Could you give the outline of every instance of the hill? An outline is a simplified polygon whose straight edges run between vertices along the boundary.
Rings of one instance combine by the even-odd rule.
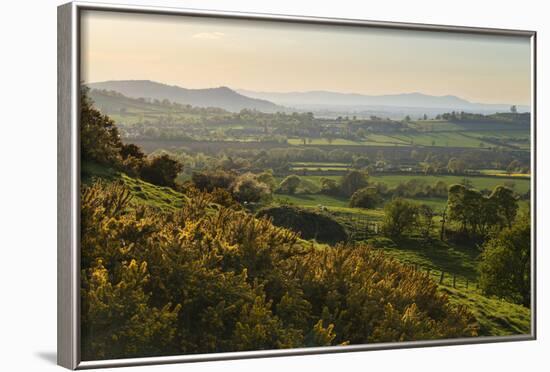
[[[233,112],[237,112],[243,109],[250,109],[265,112],[275,112],[284,110],[284,108],[266,100],[254,98],[246,97],[227,87],[223,87],[203,89],[188,89],[173,85],[173,86],[147,80],[125,80],[123,81],[109,81],[86,84],[93,89],[97,89],[115,91],[132,98],[145,98],[161,100],[167,100],[178,103],[201,107],[217,107]]]
[[[416,92],[411,93],[380,95],[369,95],[354,93],[342,93],[329,91],[281,92],[261,92],[246,90],[236,90],[241,94],[254,98],[268,100],[274,103],[300,109],[318,111],[326,110],[336,112],[358,112],[365,111],[407,114],[413,115],[425,113],[432,115],[445,112],[458,111],[466,111],[474,113],[491,113],[508,111],[511,105],[506,103],[498,104],[475,103],[453,95],[436,96]],[[518,111],[530,111],[529,106],[519,106]]]
[[[94,106],[99,109],[102,113],[112,116],[115,121],[119,117],[124,117],[128,119],[134,116],[143,116],[149,119],[172,115],[175,117],[209,117],[213,115],[231,115],[231,113],[221,108],[207,107],[200,107],[168,102],[162,102],[158,100],[148,100],[141,98],[132,98],[115,91],[109,90],[91,89],[88,94],[92,101]],[[129,120],[122,120],[125,122]]]

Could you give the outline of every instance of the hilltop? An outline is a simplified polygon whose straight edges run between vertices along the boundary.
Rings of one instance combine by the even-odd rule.
[[[168,100],[172,102],[200,107],[218,107],[233,112],[237,112],[244,109],[258,110],[264,112],[273,112],[285,110],[284,108],[266,100],[246,97],[227,87],[221,87],[201,89],[189,89],[173,85],[169,85],[157,82],[146,80],[121,80],[119,81],[111,81],[99,82],[87,84],[90,88],[118,92],[130,98],[144,98],[154,100]]]

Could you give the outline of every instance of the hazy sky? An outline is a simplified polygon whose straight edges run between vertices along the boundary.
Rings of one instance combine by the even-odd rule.
[[[530,42],[528,38],[472,35],[319,25],[303,25],[269,22],[158,15],[128,14],[111,12],[85,11],[81,23],[82,45],[82,81],[89,82],[112,80],[145,79],[188,88],[203,88],[224,86],[261,91],[295,91],[324,90],[370,94],[385,94],[419,92],[435,95],[456,95],[474,102],[497,103],[530,104]]]

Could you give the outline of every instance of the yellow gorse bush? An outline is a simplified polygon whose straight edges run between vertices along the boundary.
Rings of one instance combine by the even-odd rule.
[[[214,196],[194,190],[188,192],[189,200],[179,212],[164,212],[134,204],[128,191],[122,184],[97,182],[82,188],[81,208],[82,324],[82,355],[85,360],[117,358],[351,344],[474,336],[477,332],[476,320],[463,308],[451,306],[445,296],[437,293],[437,286],[424,274],[414,271],[362,244],[343,244],[332,247],[307,244],[291,231],[273,226],[269,220],[256,218],[246,212],[226,208],[214,203]]]

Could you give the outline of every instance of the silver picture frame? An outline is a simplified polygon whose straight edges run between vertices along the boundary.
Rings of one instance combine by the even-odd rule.
[[[536,72],[536,31],[389,22],[362,20],[220,11],[146,6],[117,5],[76,1],[58,6],[58,71],[58,98],[57,219],[57,364],[70,369],[80,369],[223,360],[362,351],[518,341],[535,340],[537,335],[536,282],[536,106],[537,101]],[[520,36],[529,38],[531,42],[531,170],[531,216],[532,220],[531,269],[531,333],[523,335],[483,337],[341,346],[205,354],[92,361],[82,361],[80,357],[80,209],[79,203],[80,173],[79,133],[80,55],[80,15],[83,10],[96,10],[128,13],[157,14],[252,20],[265,20],[286,23],[301,23],[424,31],[487,35]]]

